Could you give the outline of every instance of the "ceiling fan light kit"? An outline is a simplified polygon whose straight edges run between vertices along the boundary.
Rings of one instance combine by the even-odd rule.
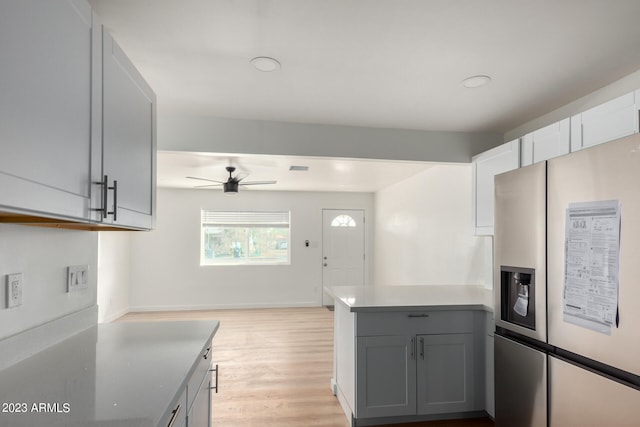
[[[238,193],[238,188],[239,186],[237,181],[230,181],[232,182],[227,182],[223,184],[223,189],[224,193],[230,195],[234,195]]]

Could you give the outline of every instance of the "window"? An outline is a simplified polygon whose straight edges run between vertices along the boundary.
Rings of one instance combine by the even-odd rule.
[[[356,227],[356,223],[355,221],[351,216],[347,215],[338,215],[333,219],[331,223],[331,227]]]
[[[290,240],[290,212],[218,211],[201,210],[201,265],[221,265],[288,264],[290,260],[289,244]]]

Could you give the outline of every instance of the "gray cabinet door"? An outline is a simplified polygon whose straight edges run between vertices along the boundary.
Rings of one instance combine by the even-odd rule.
[[[417,402],[418,414],[430,414],[471,411],[475,409],[474,360],[474,341],[473,334],[447,334],[445,335],[418,335],[417,340]]]
[[[415,391],[416,383],[415,336],[380,336],[358,337],[356,349],[356,418],[410,415],[416,414],[416,398]]]
[[[187,419],[187,427],[209,427],[211,424],[211,382],[209,377],[206,377],[198,390],[192,391],[198,393],[189,411]],[[192,392],[188,390],[188,394]]]
[[[0,203],[1,209],[53,217],[89,219],[90,183],[91,128],[92,14],[89,5],[83,1],[57,0],[44,1],[32,0],[8,0],[0,2],[0,123]]]
[[[103,89],[102,176],[108,176],[108,186],[113,186],[113,181],[117,181],[117,190],[108,190],[107,208],[110,212],[115,211],[116,218],[111,214],[104,221],[119,226],[128,226],[138,228],[152,228],[155,208],[155,185],[156,181],[155,164],[156,155],[155,114],[155,95],[120,47],[107,31],[103,31]]]

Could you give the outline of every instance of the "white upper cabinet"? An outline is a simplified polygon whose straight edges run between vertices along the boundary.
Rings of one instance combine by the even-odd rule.
[[[519,167],[520,155],[520,141],[517,139],[477,155],[472,158],[473,199],[474,219],[474,229],[476,235],[493,235],[494,219],[494,176],[517,168]]]
[[[576,151],[636,133],[638,132],[638,112],[640,105],[640,90],[636,90],[586,111],[571,118],[571,152]]]
[[[0,141],[0,210],[66,219],[87,221],[90,216],[91,101],[92,41],[92,12],[87,2],[63,0],[3,0],[0,4]]]
[[[103,60],[102,121],[102,153],[101,166],[93,169],[102,172],[94,175],[94,182],[102,182],[99,200],[94,200],[95,208],[105,210],[101,214],[104,223],[120,226],[147,229],[153,226],[155,205],[156,169],[156,137],[155,133],[156,113],[156,99],[154,93],[109,33],[103,30]]]
[[[568,118],[525,135],[522,139],[521,154],[521,166],[526,166],[555,157],[570,153],[570,119]]]

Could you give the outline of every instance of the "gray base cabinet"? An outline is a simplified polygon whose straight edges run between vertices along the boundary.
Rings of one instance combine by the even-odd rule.
[[[191,407],[187,417],[187,423],[188,427],[210,427],[211,423],[211,379],[205,378],[199,389],[196,397]]]
[[[417,377],[417,414],[434,414],[471,411],[475,409],[474,378],[474,341],[473,334],[429,335],[418,336]]]
[[[358,337],[356,351],[356,367],[357,413],[359,417],[374,417],[412,415],[416,413],[416,395],[415,391],[416,383],[415,338],[403,335],[395,336],[380,336]]]
[[[355,419],[418,416],[431,416],[479,411],[484,410],[484,372],[485,314],[481,311],[431,311],[417,312],[356,313],[356,370],[356,400]]]
[[[474,341],[473,334],[464,334],[357,337],[357,407],[358,418],[436,414],[471,411],[475,409],[474,388]]]

